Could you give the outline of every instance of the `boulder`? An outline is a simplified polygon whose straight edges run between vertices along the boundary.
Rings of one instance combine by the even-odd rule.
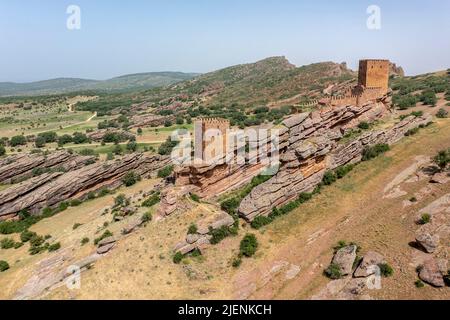
[[[429,258],[431,259],[426,260],[420,268],[419,274],[419,278],[425,282],[435,287],[444,287],[445,285],[442,272],[437,262],[434,258]]]
[[[354,273],[354,277],[358,278],[363,277],[367,277],[375,273],[375,270],[372,270],[371,266],[376,266],[382,263],[385,263],[384,257],[380,254],[371,250],[364,255],[363,259],[358,267],[355,271]]]
[[[428,233],[424,232],[420,233],[416,236],[416,242],[428,253],[434,253],[437,248],[439,244],[439,240],[440,240],[438,235],[432,235]]]
[[[357,245],[351,245],[340,249],[336,253],[333,258],[332,263],[337,265],[340,267],[341,273],[343,276],[350,274],[352,271],[353,265],[356,258]]]
[[[450,173],[448,172],[442,172],[434,174],[432,178],[431,177],[431,182],[434,183],[441,184],[445,184],[449,182],[450,182]]]
[[[188,234],[186,237],[186,241],[188,244],[192,244],[198,241],[201,237],[201,235],[197,234]]]
[[[115,241],[114,243],[110,243],[103,246],[97,248],[97,254],[105,254],[109,252],[115,245]]]

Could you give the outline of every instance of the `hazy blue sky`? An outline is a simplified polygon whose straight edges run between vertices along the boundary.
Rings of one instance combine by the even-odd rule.
[[[100,0],[36,0],[32,1],[0,0],[0,81],[31,81],[59,77],[77,77],[103,79],[123,74],[152,71],[206,72],[232,65],[256,61],[269,56],[284,55],[294,64],[300,65],[323,61],[348,62],[349,66],[354,68],[360,58],[388,58],[404,67],[408,75],[450,68],[450,0],[409,1],[319,0],[308,1],[292,0],[151,0],[144,1]],[[69,31],[66,27],[66,9],[71,3],[81,7],[81,30]],[[369,30],[366,26],[367,15],[366,10],[371,3],[381,7],[381,30]]]

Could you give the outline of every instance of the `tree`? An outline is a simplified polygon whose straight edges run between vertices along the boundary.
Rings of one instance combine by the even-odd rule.
[[[72,136],[68,135],[69,134],[65,134],[61,136],[58,139],[58,144],[59,146],[63,146],[64,145],[72,142],[73,141]]]
[[[166,120],[164,123],[164,126],[167,127],[171,127],[172,126],[172,122],[170,120]]]
[[[435,156],[433,160],[434,160],[435,164],[438,165],[441,170],[444,170],[446,167],[450,162],[450,150],[442,150]]]
[[[21,145],[26,145],[26,141],[27,142],[25,137],[21,135],[17,136],[15,136],[11,138],[10,143],[11,146],[14,147]]]
[[[128,187],[133,185],[140,180],[140,176],[135,173],[134,171],[131,171],[127,173],[122,180],[123,183]]]
[[[137,130],[137,134],[141,136],[143,133],[143,132],[142,128],[138,128]]]
[[[247,257],[251,257],[255,254],[258,247],[258,242],[255,235],[253,234],[247,234],[242,240],[240,244],[240,253],[245,256]]]
[[[73,141],[75,144],[79,144],[88,143],[90,141],[88,137],[84,134],[79,132],[75,132],[73,135]]]
[[[41,148],[45,146],[46,142],[44,138],[42,136],[38,136],[35,141],[35,145],[37,148]]]
[[[4,146],[2,145],[0,145],[0,156],[4,156],[6,154],[6,150]]]
[[[127,150],[131,152],[136,152],[137,148],[138,147],[136,142],[132,141],[128,143],[126,147]]]
[[[121,146],[117,144],[117,146],[116,144],[113,150],[113,153],[116,155],[120,155],[122,154],[122,150]]]

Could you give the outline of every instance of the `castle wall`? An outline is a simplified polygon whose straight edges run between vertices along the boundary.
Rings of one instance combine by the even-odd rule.
[[[230,124],[229,120],[214,118],[206,118],[195,121],[194,126],[194,135],[195,139],[194,143],[195,157],[204,161],[207,160],[212,160],[207,158],[221,157],[225,154],[227,145],[227,132],[230,128]]]
[[[389,73],[389,66],[390,64],[388,60],[361,60],[359,66],[359,75],[358,84],[363,86],[367,88],[371,87],[373,88],[377,87],[382,89],[383,95],[388,91]]]

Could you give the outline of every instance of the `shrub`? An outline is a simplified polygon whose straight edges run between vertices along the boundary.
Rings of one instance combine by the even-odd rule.
[[[416,280],[415,282],[415,286],[418,288],[422,288],[424,287],[424,283],[420,280]]]
[[[157,174],[158,177],[161,178],[166,178],[170,176],[172,174],[174,167],[173,165],[169,165],[171,166],[167,166],[162,169],[159,170]]]
[[[366,130],[370,128],[370,127],[369,123],[368,123],[364,121],[360,123],[359,122],[358,128],[364,130]]]
[[[243,256],[250,257],[254,255],[255,254],[258,247],[258,242],[255,235],[253,234],[247,234],[242,240],[240,243],[240,252]]]
[[[28,231],[30,230],[26,230],[21,233],[20,238],[23,243],[25,243],[31,240],[32,238],[37,236],[38,235],[34,232]]]
[[[113,236],[113,233],[108,230],[105,230],[103,234],[99,237],[94,240],[94,244],[96,245],[101,241],[106,238]]]
[[[327,171],[324,176],[322,180],[322,183],[325,185],[330,185],[334,183],[337,179],[336,174],[332,171]]]
[[[266,225],[270,224],[273,220],[271,218],[264,216],[257,216],[251,223],[251,227],[258,230],[259,229]]]
[[[129,201],[124,194],[119,194],[114,200],[115,206],[121,206],[121,207],[129,205]]]
[[[143,214],[141,218],[141,221],[144,223],[150,222],[152,219],[152,214],[151,212],[147,212]]]
[[[81,205],[82,201],[78,199],[72,199],[70,202],[70,206],[73,207],[75,207]]]
[[[441,150],[443,151],[439,151],[439,153],[435,156],[433,160],[435,163],[435,164],[439,166],[442,170],[446,168],[446,167],[450,162],[450,150]]]
[[[173,257],[173,262],[176,264],[178,264],[183,260],[184,256],[181,252],[177,252]]]
[[[24,136],[20,135],[21,136],[15,136],[10,139],[10,145],[11,147],[15,147],[21,145],[26,145],[26,138]]]
[[[197,194],[191,193],[190,196],[191,200],[193,200],[195,202],[200,202],[200,198]]]
[[[198,230],[198,228],[196,224],[191,224],[188,229],[188,234],[196,234]]]
[[[123,177],[122,181],[125,185],[127,187],[131,186],[135,184],[139,181],[141,180],[140,176],[135,173],[134,171],[130,171]]]
[[[367,161],[371,159],[375,158],[381,154],[386,152],[390,150],[390,149],[389,145],[385,144],[377,144],[371,147],[366,147],[363,151],[362,157],[362,161]]]
[[[15,245],[15,241],[13,239],[7,238],[5,238],[0,241],[0,245],[1,249],[10,249],[14,247]]]
[[[9,264],[5,261],[4,260],[0,260],[0,272],[3,272],[9,269],[10,268]]]
[[[338,241],[337,245],[333,247],[334,253],[335,253],[341,249],[347,246],[347,245],[346,241],[342,240],[341,240],[339,241]]]
[[[388,277],[393,275],[393,269],[390,265],[386,263],[381,263],[383,264],[378,264],[379,269],[380,267],[380,272],[383,277]]]
[[[339,279],[342,277],[341,269],[340,269],[339,265],[333,263],[331,264],[330,264],[324,272],[327,277],[334,280]]]
[[[221,209],[231,214],[236,212],[239,206],[240,202],[236,197],[234,197],[221,202]]]
[[[224,239],[232,234],[229,227],[225,226],[222,226],[221,228],[213,230],[212,230],[208,233],[213,237],[210,239],[210,243],[213,244],[217,244],[221,242]]]
[[[338,179],[342,179],[344,177],[351,171],[354,169],[354,165],[353,164],[349,164],[349,165],[342,166],[337,168],[336,171],[336,175]]]
[[[75,230],[84,224],[79,223],[75,223],[73,226],[73,230]]]
[[[6,150],[4,146],[2,145],[0,145],[0,157],[5,155],[6,154]]]
[[[48,251],[51,252],[59,250],[61,248],[61,244],[58,242],[56,243],[55,243],[51,245],[48,247]]]
[[[420,220],[419,223],[423,225],[428,224],[431,220],[431,215],[426,213],[422,215]]]
[[[152,195],[144,201],[143,200],[142,206],[145,207],[151,207],[160,202],[160,193],[158,192]]]
[[[242,261],[242,259],[239,255],[238,257],[234,258],[232,262],[232,267],[237,268],[241,265]]]
[[[448,113],[445,109],[441,108],[436,114],[436,117],[439,118],[446,118],[448,117]]]
[[[89,243],[89,238],[85,237],[81,240],[81,244],[82,246],[88,243]]]

